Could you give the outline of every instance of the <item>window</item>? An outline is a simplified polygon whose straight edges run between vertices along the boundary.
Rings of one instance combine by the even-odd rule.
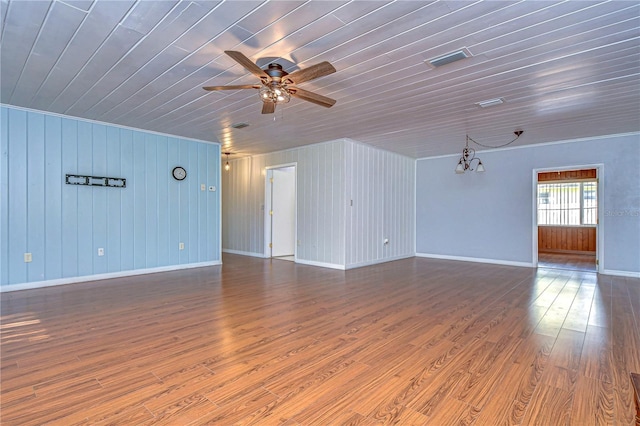
[[[538,202],[538,225],[552,225],[589,226],[596,225],[597,221],[597,180],[591,181],[572,182],[552,183],[539,183],[537,196]]]

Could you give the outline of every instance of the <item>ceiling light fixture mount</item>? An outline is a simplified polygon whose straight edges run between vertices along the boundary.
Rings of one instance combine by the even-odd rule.
[[[229,156],[233,153],[227,152],[222,153],[226,156],[226,162],[224,167],[225,171],[229,171],[230,169]]]
[[[520,137],[525,132],[522,130],[518,130],[514,132],[515,138],[507,143],[499,146],[490,146],[479,143],[466,135],[466,144],[455,170],[456,174],[462,174],[468,171],[474,171],[481,173],[485,171],[484,165],[480,159],[475,156],[475,149],[469,147],[469,140],[480,146],[490,148],[498,148],[506,146],[512,143]],[[473,169],[473,161],[477,161],[477,165]]]

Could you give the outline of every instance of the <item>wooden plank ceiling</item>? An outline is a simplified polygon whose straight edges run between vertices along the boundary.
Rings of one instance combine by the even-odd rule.
[[[232,1],[117,1],[99,0],[31,1],[1,0],[1,103],[204,140],[223,143],[223,150],[246,156],[346,137],[415,158],[459,153],[467,134],[483,144],[500,145],[512,139],[514,129],[526,132],[513,146],[585,137],[640,131],[640,3],[633,1]],[[227,55],[224,50],[238,50],[263,67],[275,60],[290,72],[324,61],[332,62],[338,72],[304,83],[300,87],[338,100],[330,109],[297,99],[278,107],[275,114],[261,115],[261,103],[256,90],[205,92],[201,86],[255,84],[259,80]],[[465,47],[473,56],[436,69],[428,65],[427,60]],[[484,110],[474,103],[500,97],[505,103]],[[243,121],[250,126],[236,130],[230,125]]]

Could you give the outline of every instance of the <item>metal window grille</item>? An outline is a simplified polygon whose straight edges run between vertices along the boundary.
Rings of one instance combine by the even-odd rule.
[[[538,184],[537,202],[538,220],[538,225],[570,225],[574,226],[589,225],[595,225],[597,222],[597,181],[550,183],[542,183]]]

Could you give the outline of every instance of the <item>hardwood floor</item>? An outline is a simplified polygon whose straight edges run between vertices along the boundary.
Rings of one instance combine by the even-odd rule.
[[[570,254],[558,253],[540,252],[538,255],[538,267],[587,271],[595,272],[597,270],[596,265],[596,254]]]
[[[396,424],[405,425],[498,424],[551,425],[634,424],[634,396],[629,375],[640,370],[640,280],[547,268],[536,269],[414,258],[344,272],[284,262],[226,255],[219,266],[1,294],[1,420],[3,425],[195,425],[206,424],[315,425]]]

